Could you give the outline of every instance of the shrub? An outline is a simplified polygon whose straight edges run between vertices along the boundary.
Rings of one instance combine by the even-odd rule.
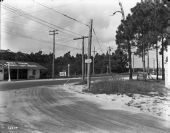
[[[126,95],[133,94],[137,94],[150,95],[150,92],[158,92],[158,95],[164,95],[166,92],[166,90],[164,86],[156,82],[141,81],[131,80],[115,79],[111,81],[107,80],[102,81],[98,82],[92,84],[92,86],[90,90],[86,90],[86,92],[90,92],[94,94],[128,94]]]

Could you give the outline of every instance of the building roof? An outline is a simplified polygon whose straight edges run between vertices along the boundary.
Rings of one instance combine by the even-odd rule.
[[[8,49],[6,50],[0,49],[0,53],[8,52],[12,52],[13,53],[12,51]]]
[[[15,61],[0,60],[0,65],[5,68],[8,68],[8,63],[10,67],[10,69],[46,69],[46,68],[38,64],[39,63],[29,62]]]

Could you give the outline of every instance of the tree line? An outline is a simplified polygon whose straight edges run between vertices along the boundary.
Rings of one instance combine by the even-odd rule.
[[[0,54],[0,60],[18,61],[31,62],[35,62],[47,68],[47,70],[43,71],[41,74],[41,78],[49,78],[51,77],[52,67],[52,59],[53,55],[52,53],[46,54],[42,51],[40,51],[33,53],[33,52],[29,54],[27,53],[17,52],[15,53],[10,51],[6,51],[1,53]],[[74,76],[75,75],[81,75],[82,71],[82,55],[78,53],[75,56],[71,55],[71,52],[67,52],[62,56],[56,58],[55,61],[55,76],[58,76],[60,71],[61,72],[66,71],[67,73],[68,65],[69,63],[70,65],[70,75]],[[111,71],[119,73],[126,72],[128,71],[127,66],[128,65],[127,54],[120,49],[117,49],[115,52],[111,53],[110,57],[111,59]],[[107,73],[108,71],[107,67],[109,63],[109,56],[108,52],[104,54],[101,54],[97,53],[94,58],[95,58],[94,65],[95,74]],[[91,63],[91,67],[93,67],[93,63]],[[85,58],[87,58],[87,55],[85,55]],[[91,59],[93,58],[92,56]]]
[[[157,80],[158,78],[158,54],[160,53],[162,56],[162,67],[163,73],[162,71],[162,76],[163,80],[165,78],[164,69],[164,51],[166,50],[167,44],[167,36],[166,32],[167,22],[167,17],[168,15],[167,8],[164,6],[165,5],[158,0],[157,1],[151,2],[152,1],[138,3],[135,7],[131,8],[131,14],[128,14],[125,20],[122,20],[121,24],[119,26],[116,33],[116,42],[119,48],[123,50],[128,51],[129,55],[129,60],[131,57],[131,48],[135,49],[135,54],[142,58],[143,66],[143,71],[146,72],[150,68],[146,69],[146,55],[148,55],[149,51],[155,49],[155,53],[157,68]],[[131,63],[131,59],[130,62],[128,63]]]

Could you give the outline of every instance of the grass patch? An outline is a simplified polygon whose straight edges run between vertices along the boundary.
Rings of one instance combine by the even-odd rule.
[[[86,90],[84,91],[92,93],[95,94],[127,94],[125,95],[134,94],[151,95],[157,95],[162,96],[166,95],[166,90],[167,90],[161,82],[151,81],[144,81],[130,80],[114,79],[116,80],[108,81],[110,80],[106,80],[98,82],[97,82],[93,84],[92,85],[90,90]]]
[[[87,80],[83,80],[85,81],[81,81],[74,85],[83,85],[87,84]]]

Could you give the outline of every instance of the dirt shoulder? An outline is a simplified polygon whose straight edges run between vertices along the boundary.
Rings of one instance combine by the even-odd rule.
[[[168,96],[148,96],[139,94],[135,94],[131,96],[123,95],[109,94],[111,95],[103,94],[96,94],[86,93],[81,91],[87,87],[84,85],[80,85],[68,84],[63,87],[68,91],[73,92],[77,95],[77,96],[98,104],[100,105],[100,108],[107,110],[112,110],[116,109],[117,110],[121,110],[128,111],[134,113],[142,113],[163,119],[167,121],[170,121],[170,97]]]

